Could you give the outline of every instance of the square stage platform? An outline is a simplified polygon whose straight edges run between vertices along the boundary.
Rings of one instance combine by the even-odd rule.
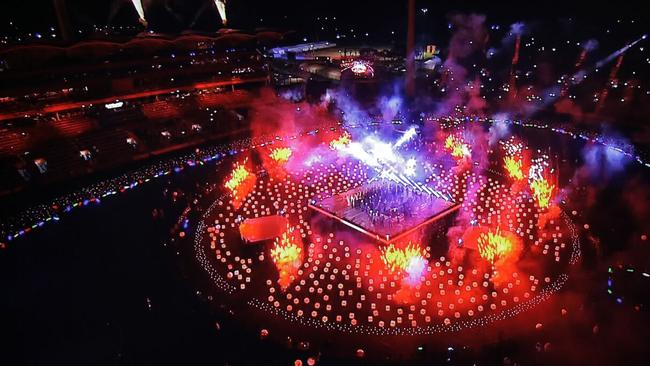
[[[317,201],[311,201],[308,206],[312,209],[340,222],[379,241],[387,244],[398,240],[420,228],[436,221],[450,214],[460,208],[460,204],[448,201],[426,193],[416,192],[404,186],[382,181],[372,183]]]

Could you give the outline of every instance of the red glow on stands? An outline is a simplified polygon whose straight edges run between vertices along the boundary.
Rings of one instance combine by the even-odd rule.
[[[68,111],[85,107],[91,105],[100,105],[114,102],[117,100],[125,101],[139,99],[172,93],[207,89],[251,83],[265,82],[267,77],[260,77],[258,78],[234,79],[225,81],[221,81],[205,83],[198,83],[187,86],[182,86],[174,88],[165,88],[142,92],[120,95],[116,95],[104,98],[83,101],[79,102],[63,103],[56,104],[34,109],[0,114],[0,120],[13,119],[23,117],[26,115],[45,114]]]
[[[151,103],[147,103],[142,105],[142,110],[145,116],[150,119],[171,119],[180,116],[180,112],[177,106],[167,101],[159,100]]]

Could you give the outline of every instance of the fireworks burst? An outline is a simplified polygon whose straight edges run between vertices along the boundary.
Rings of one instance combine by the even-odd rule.
[[[292,230],[287,230],[289,231],[283,233],[281,237],[276,239],[274,246],[271,251],[271,257],[276,265],[281,266],[294,263],[294,262],[299,260],[301,255],[302,249],[294,242],[292,234]]]
[[[506,155],[504,158],[504,167],[509,176],[517,181],[525,178],[523,167],[524,163],[523,155],[524,145],[513,137],[509,138],[508,140],[503,140],[499,142],[503,149]]]
[[[233,194],[236,194],[238,187],[248,178],[250,174],[242,164],[237,163],[235,167],[230,176],[230,179],[225,183],[225,187],[232,191]]]
[[[498,228],[495,232],[489,231],[486,233],[481,233],[477,241],[478,250],[481,257],[493,263],[497,260],[506,256],[514,250],[514,244],[511,239],[501,233]]]
[[[302,248],[298,244],[293,234],[293,229],[289,229],[283,233],[281,237],[276,238],[274,245],[270,252],[271,258],[279,272],[279,277],[278,282],[283,289],[286,289],[292,282],[301,264],[302,252]]]
[[[279,163],[285,163],[288,161],[292,154],[292,150],[290,148],[286,147],[284,148],[277,148],[272,151],[270,155],[270,157],[274,160]]]
[[[404,248],[396,248],[393,243],[382,249],[381,257],[386,266],[392,271],[406,271],[412,263],[421,262],[420,260],[424,260],[423,253],[419,247],[411,243],[410,243]],[[421,268],[418,264],[417,268]]]
[[[471,150],[468,144],[467,144],[460,138],[453,135],[449,135],[445,140],[445,149],[451,152],[451,155],[456,158],[459,159],[469,158],[471,155]]]
[[[551,199],[555,186],[550,184],[546,179],[542,178],[540,179],[535,179],[530,183],[530,187],[534,197],[538,204],[539,208],[548,208],[550,204]]]
[[[332,150],[339,150],[343,148],[351,143],[351,138],[350,136],[346,131],[342,136],[338,138],[331,141],[329,145]]]
[[[514,157],[509,156],[504,158],[504,165],[507,172],[510,177],[516,180],[522,180],[524,177],[522,169],[522,161]]]
[[[549,166],[547,156],[543,156],[534,160],[529,170],[529,175],[528,180],[531,191],[540,208],[549,208],[550,203],[555,186],[550,184],[549,180],[546,177],[545,172]]]
[[[409,261],[409,263],[406,269],[407,276],[404,278],[404,282],[408,285],[415,286],[421,283],[423,274],[425,273],[427,267],[427,263],[426,259],[421,256],[413,256]]]

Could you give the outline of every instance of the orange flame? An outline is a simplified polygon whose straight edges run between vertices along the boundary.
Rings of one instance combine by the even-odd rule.
[[[302,249],[295,241],[293,234],[293,229],[289,229],[283,233],[281,237],[276,238],[274,245],[270,252],[271,258],[279,272],[279,277],[278,282],[283,289],[286,289],[294,279],[301,264],[302,253]]]

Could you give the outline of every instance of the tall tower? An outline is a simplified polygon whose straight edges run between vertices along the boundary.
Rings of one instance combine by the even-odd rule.
[[[66,43],[72,43],[72,31],[67,9],[67,4],[66,6],[65,0],[53,0],[53,3],[57,17],[58,25],[62,39]]]
[[[407,96],[413,97],[415,93],[415,0],[408,0],[408,19],[406,61],[406,80],[405,87]]]

